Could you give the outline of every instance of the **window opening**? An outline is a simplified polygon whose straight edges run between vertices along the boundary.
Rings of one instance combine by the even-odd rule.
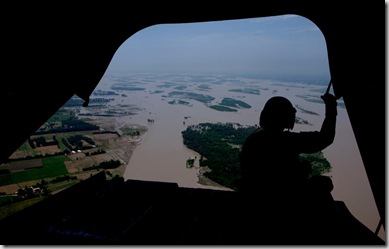
[[[207,158],[184,144],[183,132],[217,128],[219,124],[230,124],[234,127],[256,126],[265,101],[271,96],[281,95],[290,99],[298,112],[294,130],[318,130],[323,118],[324,106],[320,96],[326,91],[330,78],[325,41],[319,29],[310,21],[300,16],[286,15],[273,17],[202,23],[156,25],[142,30],[130,37],[117,51],[105,74],[93,93],[88,107],[82,107],[82,100],[74,96],[12,155],[8,164],[1,165],[3,184],[0,188],[2,195],[19,194],[38,196],[53,194],[91,176],[101,170],[106,170],[108,177],[120,176],[129,179],[176,182],[183,187],[206,188],[234,191],[232,179],[218,175],[207,166]],[[320,172],[331,176],[334,184],[333,198],[343,201],[356,218],[384,238],[383,229],[377,228],[379,217],[342,98],[338,102],[338,118],[335,142],[322,152],[331,167]],[[230,149],[241,147],[237,140],[221,139],[220,144]],[[192,148],[199,148],[204,145],[191,144]],[[216,125],[204,128],[205,123]]]

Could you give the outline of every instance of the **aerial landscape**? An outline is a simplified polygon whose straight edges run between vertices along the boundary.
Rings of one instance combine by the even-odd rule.
[[[245,137],[257,127],[259,114],[266,100],[273,95],[283,95],[289,98],[298,110],[294,130],[318,130],[325,110],[320,95],[326,90],[326,84],[308,84],[300,82],[287,82],[246,77],[214,75],[144,74],[111,73],[104,77],[93,93],[88,107],[82,107],[83,101],[75,95],[9,158],[9,162],[0,166],[1,173],[2,215],[6,216],[18,209],[5,210],[20,203],[33,203],[75,184],[102,170],[106,172],[107,178],[122,177],[126,179],[136,179],[175,182],[184,187],[207,188],[231,191],[237,190],[234,182],[239,178],[239,168],[236,155]],[[199,127],[207,127],[208,131],[224,130],[215,134],[214,141],[223,141],[216,146],[223,151],[218,154],[206,154],[207,147],[197,148],[196,141],[200,142]],[[336,176],[332,176],[343,159],[332,155],[330,148],[316,157],[326,162],[320,166],[317,173],[331,175],[336,183]],[[220,137],[232,127],[234,140]],[[231,165],[227,166],[226,160],[222,164],[218,157],[230,158]],[[340,115],[339,124],[341,129],[347,119]],[[345,111],[341,99],[338,104],[341,115]],[[226,174],[228,166],[234,168],[233,174]],[[350,143],[351,137],[340,141]],[[188,139],[189,134],[194,134],[195,139]]]

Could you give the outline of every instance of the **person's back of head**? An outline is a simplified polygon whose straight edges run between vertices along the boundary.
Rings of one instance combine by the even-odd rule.
[[[291,102],[286,98],[281,96],[274,96],[267,101],[260,115],[259,125],[263,128],[266,129],[280,130],[287,129],[293,129],[295,121],[295,116],[296,110],[293,106]]]

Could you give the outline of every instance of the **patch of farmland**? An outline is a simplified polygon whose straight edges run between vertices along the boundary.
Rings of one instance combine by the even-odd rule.
[[[61,152],[61,151],[58,147],[57,145],[50,145],[48,146],[38,147],[34,149],[38,151],[43,155],[46,154],[55,154],[57,152]]]
[[[3,166],[1,167],[3,167],[10,170],[11,172],[14,171],[19,171],[27,169],[43,167],[42,159],[38,159],[24,160],[12,162]]]

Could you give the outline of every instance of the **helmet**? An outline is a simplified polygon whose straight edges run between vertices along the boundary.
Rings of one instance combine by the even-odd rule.
[[[269,99],[266,103],[260,115],[259,125],[264,128],[293,129],[295,121],[295,117],[296,111],[292,104],[287,98],[280,96],[276,96]]]

